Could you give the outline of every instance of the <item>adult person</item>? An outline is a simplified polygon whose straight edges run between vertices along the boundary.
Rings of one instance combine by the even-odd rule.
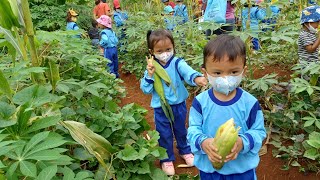
[[[204,21],[208,22],[212,22],[224,25],[219,29],[213,30],[210,29],[206,30],[206,35],[207,37],[212,35],[213,34],[219,35],[225,33],[227,33],[233,31],[235,23],[234,6],[235,5],[231,3],[231,0],[207,0],[202,2],[204,3],[203,7],[205,7],[204,17]],[[227,24],[225,25],[222,24]]]
[[[95,0],[95,6],[93,10],[93,13],[94,19],[98,19],[100,16],[105,15],[106,15],[110,17],[112,15],[111,10],[108,4],[103,2],[102,0]]]

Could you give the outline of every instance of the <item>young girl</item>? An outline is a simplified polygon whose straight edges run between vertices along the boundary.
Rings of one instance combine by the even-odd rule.
[[[110,69],[110,73],[115,74],[117,78],[119,77],[118,68],[118,54],[117,49],[118,39],[115,33],[112,29],[112,21],[110,17],[106,15],[102,15],[101,17],[96,20],[99,24],[98,27],[102,29],[103,29],[100,34],[100,43],[99,41],[100,46],[104,49],[104,57],[110,60],[111,61],[108,65]]]
[[[73,10],[71,9],[69,9],[67,13],[67,15],[66,19],[67,23],[66,30],[78,30],[79,28],[77,24],[76,23],[78,14]]]
[[[119,1],[117,0],[115,0],[114,3],[114,13],[113,15],[116,26],[117,27],[119,27],[125,25],[125,21],[129,18],[128,17],[127,13],[122,11],[120,5]]]
[[[317,29],[319,25],[320,19],[320,6],[311,6],[306,8],[302,11],[301,20],[302,29],[299,36],[298,43],[298,49],[299,59],[300,63],[302,61],[315,62],[319,61],[319,56],[318,54],[320,42],[320,33],[318,33]]]
[[[95,0],[95,6],[93,10],[93,15],[94,19],[96,19],[102,16],[103,15],[111,16],[112,12],[111,14],[111,10],[108,4],[107,3],[100,0]]]
[[[189,167],[193,166],[193,155],[186,139],[187,132],[185,127],[187,111],[185,101],[188,96],[188,91],[184,85],[184,81],[190,85],[197,85],[204,86],[207,84],[207,80],[198,72],[194,70],[182,59],[174,56],[174,42],[172,34],[168,30],[161,29],[154,31],[149,31],[147,35],[147,42],[150,53],[155,59],[167,72],[172,82],[173,87],[169,87],[162,82],[164,89],[165,97],[172,109],[174,116],[174,121],[171,128],[171,122],[165,115],[161,107],[159,97],[155,90],[153,85],[154,79],[155,68],[152,64],[148,63],[144,76],[141,80],[140,87],[145,94],[152,94],[151,107],[154,108],[154,115],[156,130],[160,133],[159,145],[167,150],[168,158],[160,161],[163,171],[168,175],[174,175],[175,173],[173,162],[175,160],[173,146],[173,138],[176,137],[177,146],[179,153]]]

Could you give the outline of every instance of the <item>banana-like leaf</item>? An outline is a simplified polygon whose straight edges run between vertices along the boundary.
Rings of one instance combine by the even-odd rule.
[[[12,98],[12,92],[9,84],[7,80],[1,70],[0,71],[0,92],[2,92],[4,94],[10,99]]]
[[[100,163],[104,163],[104,160],[109,160],[111,156],[111,154],[116,152],[115,147],[114,149],[108,140],[107,140],[103,137],[95,133],[87,127],[86,126],[85,124],[74,121],[61,121],[60,123],[66,128],[68,129],[70,133],[74,140],[75,140],[89,151],[89,153],[93,155],[97,158]]]
[[[13,12],[11,6],[11,5],[8,0],[1,0],[0,7],[0,26],[1,26],[9,30],[14,26],[19,27],[20,27],[20,25],[17,17]]]
[[[9,43],[13,45],[13,46],[19,54],[23,57],[23,54],[18,42],[17,41],[11,32],[12,31],[10,31],[6,29],[1,26],[0,27],[0,33],[3,33],[5,37],[5,38]]]

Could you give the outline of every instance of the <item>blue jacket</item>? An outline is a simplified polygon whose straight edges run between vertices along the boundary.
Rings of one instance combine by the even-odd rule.
[[[119,27],[124,25],[126,20],[128,19],[128,16],[126,12],[119,11],[115,11],[113,16],[114,18],[114,22],[115,20],[116,27]]]
[[[105,28],[107,29],[103,29],[100,34],[100,40],[99,44],[104,48],[107,48],[116,47],[118,43],[118,39],[114,31],[111,30],[113,29]]]
[[[266,13],[265,9],[262,9],[257,6],[250,8],[250,29],[253,30],[259,30],[259,22],[265,18],[266,14]],[[248,7],[244,7],[242,11],[242,27],[244,31],[246,28],[246,23],[248,19],[249,12],[249,8]]]
[[[174,16],[178,16],[182,18],[182,20],[178,23],[181,24],[182,24],[188,21],[188,13],[186,5],[182,4],[181,5],[177,4],[176,4],[174,8]]]
[[[215,97],[212,88],[197,95],[195,98],[190,109],[189,118],[189,125],[187,137],[190,144],[191,149],[194,154],[194,165],[200,170],[207,173],[212,173],[216,171],[221,174],[227,175],[246,172],[246,171],[257,168],[259,161],[259,151],[266,136],[266,131],[265,131],[263,114],[257,99],[247,92],[238,87],[236,90],[236,94],[234,98],[228,101],[221,101]],[[219,170],[214,169],[211,162],[208,158],[208,156],[203,150],[201,145],[204,140],[208,138],[214,138],[218,128],[230,118],[233,118],[235,123],[236,127],[242,127],[239,131],[239,136],[242,140],[243,144],[243,149],[239,152],[238,157],[234,160],[229,161]]]
[[[173,56],[167,63],[163,68],[167,71],[168,74],[171,79],[173,87],[169,87],[162,81],[164,89],[165,96],[169,104],[172,105],[178,104],[183,102],[187,99],[188,95],[188,91],[184,85],[184,82],[192,86],[196,86],[194,79],[199,76],[203,76],[201,74],[190,67],[183,59],[179,58]],[[155,91],[153,85],[154,81],[154,77],[149,77],[147,70],[146,70],[143,77],[140,82],[140,87],[144,94],[152,94],[151,107],[153,108],[157,108],[161,107],[159,95]]]

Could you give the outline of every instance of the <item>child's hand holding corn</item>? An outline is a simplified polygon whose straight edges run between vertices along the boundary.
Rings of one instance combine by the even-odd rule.
[[[149,77],[151,78],[155,72],[155,68],[152,62],[153,58],[153,56],[148,57],[150,58],[146,57],[147,63],[147,69]]]

